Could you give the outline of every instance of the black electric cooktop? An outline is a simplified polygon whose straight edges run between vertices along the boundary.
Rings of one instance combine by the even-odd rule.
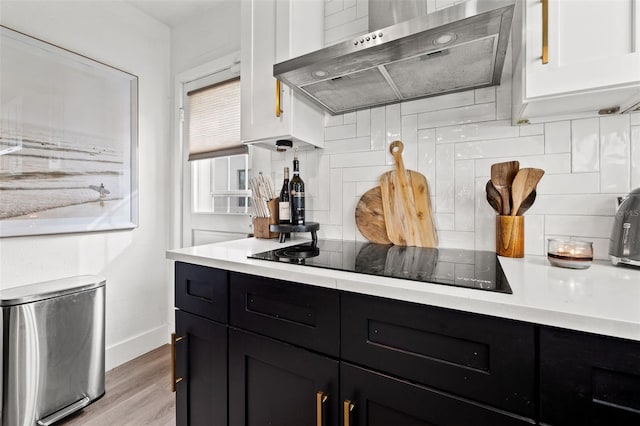
[[[330,269],[440,284],[512,294],[512,291],[501,267],[495,252],[457,249],[408,247],[338,240],[319,240],[250,255],[249,258],[288,263],[320,268]]]

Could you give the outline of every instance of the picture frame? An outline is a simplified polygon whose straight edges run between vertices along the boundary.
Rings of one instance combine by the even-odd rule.
[[[138,223],[138,76],[0,25],[0,237],[100,231],[136,228]]]

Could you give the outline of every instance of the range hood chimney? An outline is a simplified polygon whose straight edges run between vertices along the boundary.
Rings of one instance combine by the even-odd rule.
[[[353,39],[274,65],[274,76],[298,92],[304,95],[333,115],[341,114],[366,108],[499,84],[514,12],[515,0],[471,0],[425,15],[424,0],[369,0],[369,32]]]

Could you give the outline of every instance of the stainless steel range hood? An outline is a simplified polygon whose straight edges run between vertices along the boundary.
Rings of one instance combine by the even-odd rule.
[[[350,40],[274,65],[274,76],[295,90],[305,95],[333,115],[381,105],[499,84],[502,72],[515,4],[515,0],[473,0],[372,31]],[[376,4],[404,3],[404,0],[378,2],[370,0],[369,7],[370,16],[393,16],[393,12],[377,13]]]

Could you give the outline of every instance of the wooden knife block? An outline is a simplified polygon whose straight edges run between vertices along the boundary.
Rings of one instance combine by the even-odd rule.
[[[518,216],[498,215],[496,218],[496,253],[501,256],[516,258],[520,258],[524,257],[524,216]]]
[[[267,205],[270,213],[270,217],[255,217],[253,220],[253,231],[254,237],[262,239],[271,239],[279,237],[279,233],[270,231],[270,224],[279,224],[279,198],[275,198],[267,202]]]

